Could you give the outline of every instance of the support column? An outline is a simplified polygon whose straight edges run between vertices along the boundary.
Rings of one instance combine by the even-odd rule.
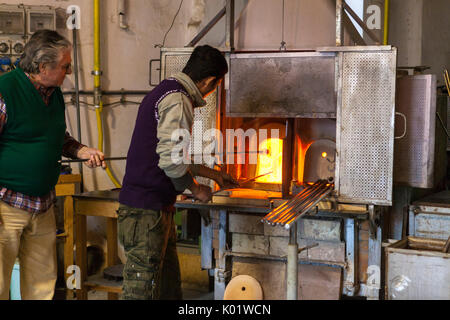
[[[295,222],[290,229],[289,243],[288,247],[287,266],[287,300],[298,300],[298,254],[297,231],[297,222]]]

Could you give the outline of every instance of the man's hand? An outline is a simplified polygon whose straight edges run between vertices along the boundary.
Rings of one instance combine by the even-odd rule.
[[[205,185],[199,184],[195,181],[194,182],[189,189],[192,193],[194,197],[204,203],[205,203],[211,200],[212,198],[211,188]]]
[[[215,171],[217,172],[216,177],[214,177],[214,179],[221,189],[230,189],[239,187],[239,183],[230,175],[227,173],[219,171]]]
[[[100,165],[104,170],[106,167],[106,163],[104,160],[104,154],[100,151],[96,149],[87,147],[83,147],[78,151],[77,156],[80,159],[90,159],[84,163],[91,168],[99,167]]]

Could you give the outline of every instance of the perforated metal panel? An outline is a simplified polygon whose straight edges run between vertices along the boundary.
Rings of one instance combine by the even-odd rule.
[[[435,93],[436,79],[435,75],[418,75],[414,76],[403,77],[397,81],[397,96],[396,111],[403,113],[406,117],[406,133],[405,137],[395,141],[394,174],[394,182],[404,184],[412,187],[425,188],[429,188],[433,187],[434,160],[435,150],[436,97]],[[396,125],[396,135],[400,135],[405,128],[403,121],[399,121]]]
[[[396,63],[396,48],[386,51],[379,51],[343,52],[339,54],[339,60],[340,78],[338,82],[337,147],[337,190],[341,201],[385,205],[391,205],[392,201],[394,123]]]
[[[207,104],[206,106],[194,109],[194,122],[191,134],[191,142],[196,140],[196,143],[191,143],[190,148],[191,155],[202,155],[205,148],[207,146],[212,142],[208,141],[203,141],[203,137],[206,131],[213,128],[216,128],[217,100],[217,90],[206,97]],[[186,64],[194,48],[163,48],[161,56],[161,73],[163,80],[182,70]],[[210,179],[202,178],[195,179],[200,183],[210,185],[213,183]],[[203,164],[212,167],[214,163],[209,163],[203,162]]]

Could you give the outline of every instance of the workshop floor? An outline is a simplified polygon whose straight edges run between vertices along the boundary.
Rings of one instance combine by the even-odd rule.
[[[214,293],[212,292],[208,293],[192,290],[191,290],[185,289],[187,290],[183,290],[183,300],[213,300],[214,298]],[[107,300],[107,294],[106,292],[96,291],[92,291],[88,293],[88,299],[91,300]]]
[[[207,292],[188,289],[183,289],[183,300],[214,300],[214,292]],[[88,300],[107,300],[107,292],[99,291],[88,291]],[[64,290],[56,290],[54,300],[76,300],[76,298],[70,299],[66,299]]]

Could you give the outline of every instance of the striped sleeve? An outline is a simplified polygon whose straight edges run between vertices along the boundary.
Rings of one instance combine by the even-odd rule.
[[[65,135],[62,155],[65,157],[75,159],[77,158],[77,154],[78,152],[84,145],[80,143],[72,137],[70,135],[67,131]]]

